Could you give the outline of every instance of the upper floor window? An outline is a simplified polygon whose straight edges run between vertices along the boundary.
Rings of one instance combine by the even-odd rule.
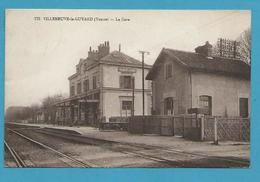
[[[166,79],[167,79],[173,76],[173,68],[172,63],[169,63],[165,65],[165,75]]]
[[[70,89],[70,95],[73,96],[75,95],[75,86],[71,86]]]
[[[133,88],[134,86],[134,77],[130,76],[120,76],[120,88],[129,89]]]
[[[97,76],[93,76],[93,89],[96,89],[97,87]]]
[[[80,82],[78,83],[77,84],[77,94],[81,94],[81,82]]]
[[[199,102],[200,108],[202,108],[207,110],[207,114],[210,115],[212,114],[212,97],[210,96],[205,95],[201,95],[199,98]]]
[[[84,89],[83,87],[85,94],[88,90],[89,92],[89,80],[87,79],[88,80],[84,80],[83,84],[85,85],[83,85]]]

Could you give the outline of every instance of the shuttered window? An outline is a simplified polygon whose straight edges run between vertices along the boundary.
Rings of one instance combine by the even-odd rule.
[[[70,95],[73,96],[75,95],[75,86],[71,86],[70,89]]]
[[[88,79],[84,81],[84,92],[87,93],[85,92],[89,91],[89,80]]]
[[[97,77],[95,76],[93,76],[93,89],[96,89],[97,87]]]
[[[173,71],[172,70],[173,68],[172,63],[168,63],[167,65],[166,63],[165,70],[165,76],[167,80],[169,78],[172,77]]]
[[[77,94],[81,94],[81,88],[82,90],[81,86],[81,82],[77,83]]]
[[[132,89],[134,84],[134,77],[130,76],[120,76],[120,88],[127,89]]]

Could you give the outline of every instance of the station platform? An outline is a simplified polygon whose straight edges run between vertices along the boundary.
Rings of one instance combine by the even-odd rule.
[[[148,134],[143,135],[131,134],[126,131],[104,131],[97,128],[90,127],[84,126],[75,126],[71,127],[67,126],[61,126],[45,124],[21,124],[19,125],[39,126],[37,127],[65,130],[76,132],[86,137],[111,141],[127,143],[134,144],[149,145],[167,148],[182,151],[202,154],[223,157],[236,157],[249,160],[250,156],[250,143],[246,142],[222,141],[220,141],[218,145],[214,145],[212,141],[203,141],[205,142],[197,141],[193,141],[187,140],[181,137],[171,136],[147,135]]]

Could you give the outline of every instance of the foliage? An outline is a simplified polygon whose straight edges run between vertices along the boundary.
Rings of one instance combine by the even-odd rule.
[[[239,50],[241,58],[241,59],[245,61],[246,63],[251,64],[251,30],[249,27],[248,29],[241,33],[242,34],[238,37],[238,41],[240,42]]]

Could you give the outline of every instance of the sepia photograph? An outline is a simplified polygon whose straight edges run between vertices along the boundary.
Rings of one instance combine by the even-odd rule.
[[[4,156],[4,168],[246,168],[250,167],[251,67],[251,10],[132,10],[50,9],[5,9],[5,47]]]

